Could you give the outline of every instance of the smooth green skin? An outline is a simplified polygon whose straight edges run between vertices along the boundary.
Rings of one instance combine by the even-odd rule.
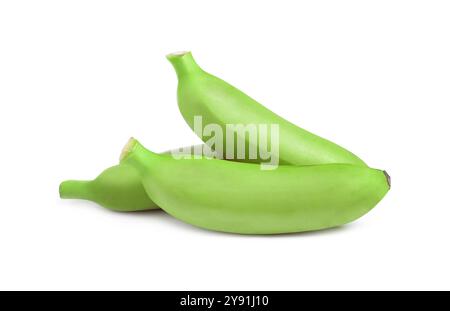
[[[389,180],[383,171],[364,167],[345,164],[334,164],[307,166],[280,166],[274,170],[261,170],[259,165],[209,159],[185,159],[179,160],[154,154],[132,139],[124,149],[121,163],[133,166],[141,173],[143,185],[149,196],[166,212],[185,222],[203,228],[218,231],[245,234],[271,234],[290,233],[323,229],[342,225],[350,222],[362,216],[372,209],[383,197],[389,189]]]
[[[225,134],[225,124],[279,124],[279,144],[280,164],[299,165],[308,165],[338,163],[344,163],[362,166],[367,165],[355,155],[343,148],[329,141],[300,128],[279,116],[236,88],[222,80],[204,71],[197,65],[190,52],[182,52],[167,55],[167,57],[175,69],[178,79],[178,88],[177,95],[179,108],[184,118],[191,128],[194,128],[194,116],[203,116],[203,126],[207,124],[216,124],[220,126]],[[226,158],[226,142],[223,147],[224,153],[222,157]],[[199,137],[206,142],[210,137]],[[246,136],[246,145],[247,151],[249,142]],[[260,158],[254,162],[262,162]]]
[[[94,202],[108,209],[121,212],[129,212],[155,209],[159,208],[149,197],[146,193],[142,184],[140,175],[133,166],[120,164],[109,168],[103,171],[98,177],[93,180],[69,180],[61,183],[59,189],[60,197],[64,199],[80,199]],[[181,154],[196,154],[196,148],[200,145],[191,146],[184,150]],[[170,156],[171,150],[161,154],[165,156]]]

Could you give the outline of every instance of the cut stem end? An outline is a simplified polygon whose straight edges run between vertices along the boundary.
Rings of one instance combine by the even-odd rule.
[[[191,53],[190,51],[177,51],[179,52],[174,52],[166,55],[166,58],[170,60],[173,59],[182,57],[188,54],[192,54]]]
[[[135,138],[131,137],[123,148],[120,155],[120,160],[121,162],[127,158],[132,152],[135,147],[138,143],[138,142]]]

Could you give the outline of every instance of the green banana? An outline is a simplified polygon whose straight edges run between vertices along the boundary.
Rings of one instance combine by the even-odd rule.
[[[280,166],[274,170],[262,171],[259,165],[211,159],[175,159],[158,155],[146,149],[135,139],[130,139],[129,143],[123,148],[120,163],[133,166],[140,173],[145,190],[157,205],[173,216],[185,222],[202,228],[219,231],[246,234],[270,234],[289,233],[323,229],[342,225],[361,217],[373,208],[384,196],[390,188],[388,176],[385,172],[365,167],[345,164],[335,164],[304,166]]]
[[[98,177],[93,180],[68,180],[61,183],[59,189],[60,197],[64,199],[80,199],[92,201],[104,207],[115,211],[126,212],[139,211],[159,208],[149,197],[146,193],[142,184],[140,175],[135,168],[129,165],[120,164],[109,168],[103,171]],[[179,155],[190,155],[201,154],[202,145],[196,145],[188,147],[180,148],[177,150],[173,150],[162,153],[163,156],[168,156],[176,151]]]
[[[273,113],[237,89],[223,81],[203,71],[195,62],[190,52],[171,54],[167,56],[175,68],[179,80],[178,91],[178,104],[183,117],[195,131],[194,116],[202,116],[204,124],[217,124],[226,132],[226,124],[278,124],[280,133],[279,158],[280,164],[307,165],[336,163],[351,164],[362,167],[366,166],[364,162],[350,152],[335,144],[299,128]],[[144,172],[145,181],[143,186],[141,169],[142,165],[121,164],[107,169],[92,181],[81,181],[71,180],[60,183],[60,198],[84,199],[93,201],[109,209],[117,211],[138,211],[158,208],[157,204],[151,200],[153,189],[159,189]],[[308,228],[304,220],[291,225],[288,220],[285,225],[265,225],[263,221],[259,226],[246,219],[251,225],[239,226],[240,221],[233,221],[235,209],[229,211],[225,209],[221,210],[225,203],[221,203],[210,213],[206,210],[202,212],[203,204],[192,209],[198,213],[198,219],[203,219],[202,213],[213,214],[214,218],[223,214],[224,218],[223,222],[216,220],[203,222],[189,219],[185,220],[182,204],[174,209],[170,203],[177,199],[165,198],[169,203],[168,212],[173,209],[174,216],[198,226],[215,230],[243,233],[277,233],[313,230],[339,225],[361,216],[362,207],[349,208],[349,212],[335,218],[336,224],[329,220],[317,218]],[[283,173],[288,176],[305,175],[311,176],[313,171],[341,171],[359,171],[356,167],[341,165],[325,165],[328,169],[317,166],[287,169],[284,165],[280,168],[283,172],[287,170],[295,173]],[[315,197],[308,198],[308,192],[302,192],[307,197],[299,199],[298,209],[292,207],[292,211],[315,220],[315,212],[325,215],[325,207],[319,208],[310,215],[305,211],[312,211],[307,207],[309,201],[314,201]],[[251,158],[246,154],[240,158],[235,156],[234,152],[237,148],[237,141],[233,144],[233,156],[229,154],[229,147],[226,142],[219,149],[224,159],[261,163],[267,158]],[[248,212],[255,215],[257,219],[264,219],[255,206],[251,204],[246,208],[239,197],[234,197],[244,216]],[[182,160],[186,167],[204,166],[193,160]],[[186,205],[196,205],[196,200],[202,201],[201,196],[195,199],[195,190]],[[201,149],[195,148],[184,149],[180,154],[195,154]],[[250,150],[252,142],[244,135],[246,150]],[[375,205],[376,201],[371,201],[370,193],[360,193],[367,196],[365,203],[375,202],[368,210]],[[174,160],[167,156],[170,151],[153,158]],[[214,175],[213,169],[208,173],[209,163],[202,173]],[[264,208],[261,214],[270,213],[273,206],[269,205],[269,209]],[[255,171],[258,167],[250,165],[244,171]],[[236,177],[240,176],[238,169],[230,169]],[[287,204],[279,210],[291,210],[291,205]],[[330,209],[327,214],[342,213],[338,210]],[[358,201],[358,196],[347,200],[351,203]],[[259,149],[261,140],[259,136],[255,146]],[[221,164],[217,164],[220,173],[223,169]],[[294,182],[290,178],[286,178],[286,183]],[[206,163],[210,160],[201,159],[200,163]],[[335,196],[342,195],[337,188]],[[162,184],[163,194],[167,192]],[[209,177],[210,181],[214,182],[214,177]],[[366,168],[367,172],[371,171],[380,172]],[[172,173],[177,176],[175,168]],[[207,142],[205,137],[198,135]],[[279,172],[272,175],[278,176]],[[245,186],[251,188],[251,184]],[[282,200],[278,204],[284,204]],[[131,144],[140,145],[136,142]],[[197,163],[192,165],[186,163]]]
[[[279,126],[279,156],[278,160],[280,164],[299,165],[307,165],[337,163],[344,163],[362,166],[367,165],[355,155],[343,148],[333,143],[296,126],[266,108],[236,88],[220,79],[204,71],[197,65],[190,52],[180,52],[167,55],[168,59],[175,69],[178,79],[178,86],[177,95],[179,108],[184,118],[191,128],[196,132],[194,121],[195,116],[201,116],[203,124],[218,124],[222,129],[222,133],[227,133],[226,124],[239,125],[267,125],[274,124]],[[215,146],[221,158],[238,158],[235,154],[237,142],[230,139],[220,146]],[[249,150],[256,145],[249,139],[249,135],[240,138],[245,141],[245,150]],[[254,162],[262,162],[266,161],[259,152]],[[206,143],[209,138],[197,133]],[[272,138],[268,137],[269,146]],[[259,147],[260,137],[257,143],[257,148]]]
[[[121,164],[109,168],[102,172],[98,177],[93,180],[88,181],[72,180],[68,180],[61,183],[59,189],[60,197],[64,199],[82,199],[92,201],[106,208],[116,211],[120,211],[124,212],[145,210],[157,208],[156,204],[152,201],[146,193],[142,185],[140,175],[133,166]]]

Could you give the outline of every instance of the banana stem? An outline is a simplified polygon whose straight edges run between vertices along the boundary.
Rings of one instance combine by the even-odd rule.
[[[184,52],[178,52],[169,54],[166,56],[173,66],[176,72],[179,79],[187,74],[202,70],[197,64],[194,59],[191,53],[192,52],[186,52],[182,51]]]
[[[91,199],[91,192],[89,186],[91,181],[69,180],[61,183],[59,189],[60,197],[64,199],[83,199],[87,200]]]

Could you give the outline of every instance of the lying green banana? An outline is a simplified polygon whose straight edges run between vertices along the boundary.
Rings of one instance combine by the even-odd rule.
[[[259,165],[209,159],[175,159],[158,155],[147,150],[136,139],[131,139],[122,152],[121,163],[135,167],[141,174],[144,187],[148,194],[160,207],[173,216],[192,225],[212,230],[245,234],[272,234],[297,232],[323,229],[343,225],[360,217],[369,211],[380,201],[390,188],[388,175],[382,171],[365,167],[343,164],[334,164],[307,166],[280,166],[274,170],[261,170]]]
[[[304,165],[339,163],[344,163],[362,166],[366,166],[364,162],[352,153],[341,147],[294,125],[263,106],[236,88],[216,77],[203,71],[194,60],[190,52],[181,52],[167,55],[167,57],[175,69],[178,79],[178,102],[179,108],[184,118],[191,128],[195,130],[194,117],[201,116],[203,124],[216,124],[222,128],[222,133],[227,133],[226,125],[264,125],[277,124],[279,128],[279,164]],[[219,149],[219,155],[224,158],[236,157],[235,152],[237,142],[225,141],[224,145],[215,147]],[[250,145],[256,146],[254,142],[250,141],[249,135],[240,138],[245,141],[245,150],[250,150]],[[266,160],[259,154],[255,162],[262,162]],[[206,142],[210,138],[197,134]],[[267,136],[269,147],[271,138]],[[259,149],[259,138],[257,144]]]
[[[142,184],[140,175],[135,168],[129,165],[120,164],[109,168],[102,172],[98,177],[93,180],[69,180],[61,183],[59,189],[60,197],[64,199],[80,199],[92,201],[104,207],[115,211],[128,212],[155,209],[159,207],[147,196]],[[202,145],[196,145],[169,151],[161,154],[168,157],[172,152],[176,151],[181,155],[188,154],[192,155],[201,154]]]
[[[146,193],[142,185],[140,175],[135,168],[129,165],[120,164],[109,168],[102,172],[96,179],[88,181],[70,180],[62,182],[59,189],[60,197],[64,199],[82,199],[92,201],[106,208],[116,211],[120,211],[124,212],[145,210],[157,208],[156,204],[152,201]]]

